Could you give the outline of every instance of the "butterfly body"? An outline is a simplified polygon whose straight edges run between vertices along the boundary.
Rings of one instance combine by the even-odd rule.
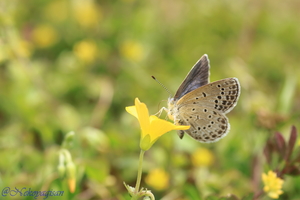
[[[200,142],[215,142],[226,136],[229,131],[230,127],[229,121],[225,114],[231,111],[235,106],[240,94],[240,85],[237,78],[228,78],[214,82],[209,83],[209,61],[207,55],[203,55],[191,70],[179,88],[174,97],[168,99],[168,117],[177,125],[189,125],[190,129],[186,130],[185,132],[195,139]],[[177,131],[181,139],[184,135],[184,131]]]

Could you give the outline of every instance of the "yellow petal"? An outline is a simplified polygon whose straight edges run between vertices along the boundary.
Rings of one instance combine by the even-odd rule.
[[[130,106],[125,108],[127,112],[136,117],[139,121],[141,129],[142,129],[141,134],[141,141],[140,145],[143,150],[148,150],[155,142],[161,135],[172,130],[186,130],[190,128],[190,126],[179,126],[175,125],[172,123],[161,119],[156,116],[152,115],[149,118],[149,113],[146,104],[140,102],[138,98],[136,98],[135,101],[135,106]]]
[[[276,199],[284,192],[281,189],[284,182],[283,180],[278,177],[276,173],[270,170],[267,174],[263,173],[262,176],[263,181],[265,186],[264,185],[264,190],[268,195],[270,197],[274,199]]]
[[[125,108],[128,113],[134,116],[138,119],[138,116],[137,111],[135,106],[129,106]]]
[[[150,119],[150,124],[154,121],[159,120],[162,125],[167,125],[168,127],[167,126],[168,130],[171,126],[171,129],[168,131],[173,130],[186,130],[190,128],[190,126],[178,126],[172,123],[165,120],[163,120],[154,115],[152,115],[148,118]],[[154,122],[156,123],[158,122]],[[154,124],[156,125],[158,124]]]
[[[149,115],[147,107],[145,104],[140,102],[138,98],[136,98],[135,101],[135,105],[138,117],[138,121],[139,120],[142,131],[142,133],[147,133],[149,129],[150,124],[149,119]]]
[[[159,137],[165,133],[170,131],[173,130],[186,130],[190,128],[190,126],[177,126],[170,122],[160,119],[157,117],[153,115],[150,116],[150,121],[151,137],[151,141],[153,141],[157,139]]]
[[[267,181],[267,176],[264,172],[262,175],[262,179],[264,183],[265,182]]]
[[[275,192],[272,192],[268,193],[268,196],[274,199],[278,199],[279,195],[279,194]]]

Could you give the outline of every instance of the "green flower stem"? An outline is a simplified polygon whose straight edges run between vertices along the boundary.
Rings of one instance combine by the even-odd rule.
[[[137,180],[135,188],[135,193],[137,194],[139,191],[140,183],[141,181],[142,171],[143,157],[145,152],[146,151],[142,150],[140,152],[139,160],[138,173]]]
[[[139,159],[138,172],[136,184],[134,194],[136,194],[132,196],[131,200],[135,200],[140,196],[138,195],[141,181],[142,171],[143,157],[145,152],[146,151],[142,150],[141,149]]]

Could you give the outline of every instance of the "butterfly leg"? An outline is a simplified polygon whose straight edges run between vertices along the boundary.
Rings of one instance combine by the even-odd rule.
[[[182,139],[183,138],[185,133],[184,132],[183,130],[178,130],[177,133],[180,139]],[[175,125],[184,125],[183,121],[178,119],[177,118],[174,122]]]
[[[184,131],[182,130],[178,130],[177,133],[180,139],[182,139],[184,136]]]
[[[164,107],[163,107],[156,113],[154,114],[157,115],[159,118],[163,111],[169,112],[168,111],[168,109]]]

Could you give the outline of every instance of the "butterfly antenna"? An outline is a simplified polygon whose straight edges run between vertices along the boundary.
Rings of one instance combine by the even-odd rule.
[[[171,97],[172,95],[172,93],[159,81],[153,76],[150,76],[159,84],[168,92]]]

